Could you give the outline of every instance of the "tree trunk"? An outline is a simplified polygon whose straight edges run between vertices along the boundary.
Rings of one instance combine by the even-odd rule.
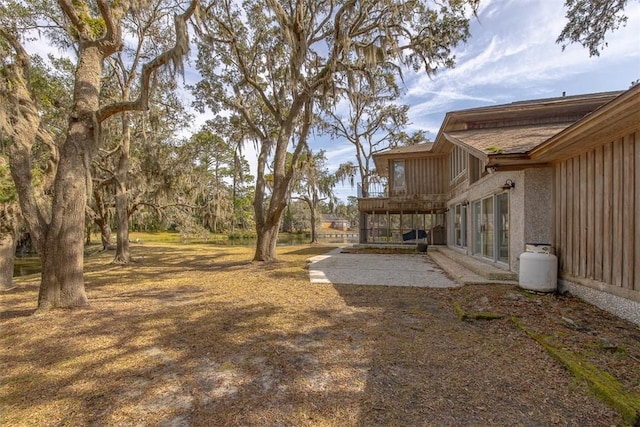
[[[78,119],[71,118],[67,139],[61,150],[61,155],[54,187],[52,210],[52,220],[46,232],[41,256],[42,266],[42,280],[38,300],[38,311],[42,312],[55,307],[74,307],[87,305],[88,301],[85,293],[83,273],[84,251],[84,229],[85,209],[90,159],[95,129],[92,116],[85,115]]]
[[[256,250],[253,261],[271,262],[276,260],[276,247],[280,222],[266,224],[259,230],[257,230],[257,237]]]
[[[15,227],[14,230],[9,232],[3,232],[0,236],[0,290],[7,290],[13,288],[13,282],[12,280],[13,276],[16,250],[18,239]]]
[[[117,239],[116,254],[113,262],[123,264],[129,263],[131,260],[129,242],[129,228],[128,205],[128,199],[126,190],[126,186],[124,189],[119,183],[116,186],[116,192],[115,196],[116,204],[117,234]]]
[[[88,45],[81,49],[76,74],[73,111],[70,117],[66,139],[60,150],[60,158],[55,179],[50,224],[47,226],[40,255],[42,262],[42,278],[38,300],[38,313],[57,307],[71,307],[86,306],[88,302],[85,290],[83,273],[84,259],[84,227],[86,198],[90,191],[91,180],[90,167],[100,127],[95,115],[99,107],[100,82],[102,71],[102,54],[97,46]]]
[[[91,221],[86,221],[85,224],[85,246],[87,246],[91,245],[92,241],[92,235],[91,237],[92,232],[92,228],[93,222]]]
[[[313,205],[310,209],[311,223],[311,243],[313,244],[318,243],[317,232],[316,219],[317,221],[317,211]]]
[[[286,206],[286,199],[287,193],[286,188],[289,184],[282,181],[275,185],[265,213],[265,209],[264,186],[259,184],[264,180],[258,179],[254,201],[254,210],[256,214],[256,229],[257,235],[256,250],[253,261],[263,261],[268,262],[276,260],[276,247],[279,230],[283,213]],[[265,175],[260,173],[261,166],[259,163],[258,168],[258,178]]]
[[[123,135],[120,152],[119,160],[115,174],[115,193],[117,228],[117,243],[114,263],[125,264],[131,262],[129,242],[129,217],[128,213],[129,205],[127,186],[127,182],[129,166],[131,133],[130,126],[130,113],[124,112],[122,118],[122,127]],[[124,99],[128,99],[129,95],[128,88],[124,93]]]
[[[101,238],[101,242],[103,250],[108,250],[112,245],[112,231],[110,226],[108,222],[103,222],[105,223],[100,224]]]
[[[254,261],[272,261],[276,260],[276,247],[278,234],[284,210],[286,206],[288,181],[282,178],[279,183],[275,185],[269,201],[266,215],[260,214],[256,215],[256,226],[257,238],[256,251],[254,257]],[[264,199],[261,192],[257,191],[254,202],[254,208],[256,212],[264,212]]]
[[[96,211],[89,209],[87,209],[92,220],[100,229],[102,249],[107,251],[112,245],[112,232],[110,224],[110,210],[104,206],[104,203],[101,190],[94,189],[94,198],[96,206]]]
[[[313,199],[306,196],[300,198],[306,203],[309,208],[310,212],[311,238],[310,244],[317,243],[317,225],[316,227],[317,221],[317,206],[318,202],[317,197],[313,196]]]

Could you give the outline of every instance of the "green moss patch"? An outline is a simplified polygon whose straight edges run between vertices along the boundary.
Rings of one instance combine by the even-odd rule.
[[[512,318],[515,325],[522,330],[546,350],[555,359],[559,362],[576,378],[586,381],[596,396],[620,413],[627,424],[635,426],[640,425],[640,396],[634,393],[627,392],[622,385],[616,378],[583,359],[578,355],[560,347],[549,337],[531,331],[516,318]]]
[[[453,303],[454,309],[459,320],[462,321],[487,320],[493,320],[500,319],[504,316],[497,313],[485,311],[472,311],[468,312],[463,309],[459,302],[455,301]]]

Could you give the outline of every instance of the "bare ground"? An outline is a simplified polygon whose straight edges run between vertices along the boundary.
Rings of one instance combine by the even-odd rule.
[[[627,392],[640,394],[640,328],[570,297],[525,294],[510,286],[468,287],[452,290],[389,287],[310,285],[304,260],[329,248],[299,246],[279,249],[280,262],[267,265],[250,263],[252,249],[194,245],[143,244],[133,248],[139,262],[129,266],[109,265],[109,253],[87,259],[86,279],[91,305],[89,309],[56,311],[43,316],[31,316],[37,296],[37,276],[17,279],[18,288],[1,294],[0,335],[0,424],[4,426],[323,426],[425,426],[429,425],[588,426],[625,425],[621,416],[574,377],[514,323],[514,319],[600,367],[622,382]],[[487,311],[503,315],[501,319],[461,321],[455,307],[470,313]]]

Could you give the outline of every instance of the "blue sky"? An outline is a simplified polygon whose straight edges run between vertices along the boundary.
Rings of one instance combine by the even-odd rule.
[[[561,96],[565,92],[569,95],[628,89],[632,81],[640,79],[640,1],[629,1],[625,13],[628,17],[627,26],[605,36],[608,44],[599,57],[589,57],[588,50],[579,45],[570,45],[564,50],[555,42],[566,21],[563,0],[480,0],[478,19],[472,19],[470,40],[455,50],[457,61],[456,68],[441,71],[431,78],[423,72],[404,71],[405,92],[400,102],[410,106],[408,131],[424,130],[433,141],[447,111],[502,104],[524,100]],[[354,147],[345,141],[319,138],[310,145],[313,150],[325,149],[330,170],[335,171],[340,163],[354,160]],[[52,50],[46,43],[29,43],[29,53],[39,53],[44,57]],[[196,131],[212,114],[196,114],[192,126],[185,132],[187,136]],[[336,188],[336,194],[343,200],[357,192],[346,184]],[[193,68],[187,67],[185,77],[186,83],[193,84],[200,79]],[[254,172],[257,158],[251,145],[244,152]],[[193,97],[183,91],[183,100],[189,104]]]
[[[589,57],[588,50],[579,45],[571,45],[564,50],[555,42],[566,21],[563,0],[482,0],[477,20],[472,20],[470,41],[456,49],[457,64],[454,69],[444,70],[431,79],[424,73],[405,73],[406,93],[400,102],[409,105],[410,130],[425,130],[433,141],[447,111],[501,104],[524,100],[562,96],[563,91],[570,95],[627,89],[633,81],[640,79],[640,2],[632,1],[628,3],[626,13],[628,17],[627,26],[607,35],[608,45],[599,57]],[[344,141],[324,141],[313,148],[326,149],[330,169],[334,170],[342,162],[354,159],[354,148]],[[347,186],[341,186],[335,189],[342,200],[356,192]]]

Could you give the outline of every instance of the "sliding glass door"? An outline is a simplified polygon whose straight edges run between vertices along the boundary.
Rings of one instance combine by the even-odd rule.
[[[497,195],[489,197],[473,202],[472,207],[472,219],[473,253],[495,261],[499,261],[508,263],[509,259],[509,218],[508,193],[502,193]]]
[[[509,218],[508,193],[501,193],[495,197],[497,208],[497,225],[496,229],[497,235],[497,260],[502,262],[509,263]]]
[[[481,254],[485,257],[493,259],[494,257],[494,233],[495,227],[494,220],[493,197],[482,199],[482,228],[481,232],[482,236],[482,250]]]

